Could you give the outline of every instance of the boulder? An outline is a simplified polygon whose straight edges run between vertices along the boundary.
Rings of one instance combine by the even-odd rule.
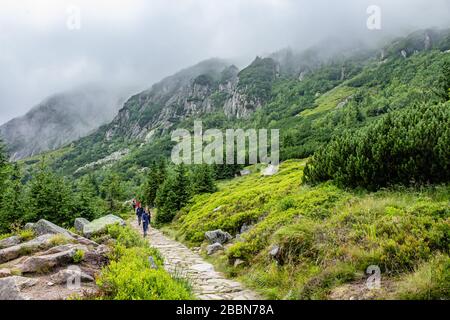
[[[13,237],[6,238],[2,240],[0,240],[0,249],[2,249],[20,244],[21,242],[21,240],[19,236],[11,236]]]
[[[108,254],[110,250],[108,246],[104,245],[100,245],[94,250],[85,252],[84,259],[84,260],[87,264],[97,266],[101,266],[99,267],[106,265],[109,261],[107,254]]]
[[[68,237],[68,238],[72,238],[72,233],[65,229],[56,225],[49,221],[42,219],[33,225],[32,229],[37,235],[52,234],[62,234]]]
[[[277,263],[282,264],[283,264],[282,253],[282,251],[280,247],[281,246],[275,245],[273,246],[272,246],[269,252],[269,256],[274,259]]]
[[[0,300],[28,300],[21,292],[22,289],[36,285],[39,280],[16,276],[13,276],[0,279]]]
[[[243,176],[250,175],[251,173],[251,171],[247,169],[242,170],[240,171],[240,175]]]
[[[73,262],[73,257],[78,248],[74,247],[65,251],[42,255],[36,256],[32,256],[25,259],[17,268],[23,273],[48,272],[54,268],[63,266],[69,264]]]
[[[207,249],[207,254],[210,255],[211,255],[219,251],[224,250],[224,247],[219,243],[213,243],[215,244],[208,245],[206,249]]]
[[[50,241],[53,236],[52,234],[45,234],[27,242],[26,242],[3,249],[0,250],[0,263],[4,263],[17,258],[23,255],[29,254],[37,251],[43,249],[47,249],[50,245],[51,241]]]
[[[205,237],[211,244],[220,243],[218,244],[223,244],[231,240],[232,238],[232,236],[227,232],[225,232],[219,229],[220,230],[209,231],[205,233]]]
[[[279,172],[279,166],[275,166],[271,164],[272,165],[270,165],[261,171],[261,175],[264,176],[272,176]]]
[[[28,230],[31,229],[32,231],[34,224],[35,223],[26,223],[24,227],[24,230]]]
[[[78,244],[64,244],[66,245],[61,245],[51,248],[48,250],[44,252],[39,254],[40,255],[52,255],[52,254],[64,252],[72,249],[77,250],[81,250],[87,253],[88,249],[86,246]]]
[[[83,229],[83,235],[88,238],[89,238],[95,234],[101,233],[105,231],[106,230],[108,226],[116,224],[123,226],[126,224],[124,220],[114,215],[111,214],[95,220],[94,220],[88,224],[85,225]]]
[[[83,232],[84,226],[90,223],[90,221],[84,218],[76,218],[74,224],[75,229],[79,232]]]
[[[0,278],[2,278],[12,276],[11,270],[9,269],[0,269]]]
[[[82,282],[93,282],[94,278],[87,274],[83,272],[82,271],[78,266],[72,266],[74,265],[70,266],[66,269],[61,270],[55,274],[50,277],[53,283],[56,284],[65,284],[69,281],[75,278],[77,278]]]

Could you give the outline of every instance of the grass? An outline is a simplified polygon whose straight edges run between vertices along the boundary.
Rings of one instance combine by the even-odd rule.
[[[274,299],[326,299],[333,288],[361,279],[368,265],[379,265],[383,277],[405,283],[414,283],[424,271],[420,272],[428,263],[432,263],[435,269],[444,266],[449,254],[450,232],[450,208],[449,201],[450,189],[448,185],[408,188],[399,187],[375,192],[343,190],[328,182],[314,187],[300,185],[304,161],[292,161],[283,162],[279,174],[271,177],[262,177],[257,173],[223,182],[216,193],[196,197],[177,217],[173,224],[165,229],[166,233],[192,246],[199,246],[204,240],[204,232],[220,228],[236,236],[244,222],[253,226],[249,231],[241,235],[240,240],[235,239],[225,253],[215,258],[216,264],[229,275],[238,278],[267,297]],[[279,246],[280,252],[276,261],[268,254],[273,246]],[[443,286],[442,276],[431,278],[431,284],[438,288]],[[398,287],[394,293],[406,298],[408,290]],[[236,268],[232,265],[237,258],[245,263]],[[445,290],[440,294],[450,299]],[[432,260],[437,256],[443,256],[438,260]]]
[[[356,89],[344,86],[339,86],[318,97],[315,102],[316,107],[313,109],[309,109],[302,112],[301,113],[302,116],[309,116],[331,110],[337,107],[340,103],[344,101],[355,93],[355,90]]]
[[[100,298],[114,300],[182,300],[195,299],[189,281],[181,273],[170,274],[163,268],[163,260],[157,250],[150,247],[146,241],[135,231],[129,227],[122,227],[115,225],[108,228],[108,234],[117,240],[110,257],[110,264],[104,268],[97,280],[97,284],[100,289]],[[154,269],[149,261],[149,257],[152,257],[158,267]]]
[[[74,263],[76,264],[81,263],[84,259],[85,256],[85,252],[83,250],[77,249],[73,257],[72,258]]]
[[[65,236],[66,235],[60,234],[56,234],[52,236],[49,241],[50,246],[55,247],[53,246],[58,246],[67,244],[71,242],[72,241]]]

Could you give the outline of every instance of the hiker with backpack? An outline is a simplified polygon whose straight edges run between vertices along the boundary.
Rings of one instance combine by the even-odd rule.
[[[144,211],[144,210],[139,202],[137,202],[137,206],[136,213],[138,221],[138,224],[140,227],[142,219]]]
[[[151,222],[151,217],[150,212],[148,207],[146,207],[144,211],[143,209],[142,219],[143,225],[144,238],[147,236],[149,227]]]

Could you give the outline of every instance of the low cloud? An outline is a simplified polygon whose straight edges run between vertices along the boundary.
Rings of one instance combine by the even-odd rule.
[[[123,86],[131,88],[130,92],[146,88],[163,77],[189,65],[210,57],[223,57],[246,63],[258,54],[266,54],[288,46],[298,49],[306,48],[325,39],[336,37],[343,39],[371,42],[393,35],[403,34],[420,28],[449,26],[450,2],[446,0],[436,0],[432,2],[424,0],[381,0],[377,1],[355,0],[331,1],[275,0],[130,0],[126,2],[118,0],[3,0],[0,15],[0,123],[22,114],[51,94],[89,83],[101,83],[108,86]],[[382,11],[382,30],[369,31],[366,26],[367,15],[366,10],[371,5],[378,5]],[[80,29],[71,30],[67,25],[74,12],[71,7],[80,9]]]

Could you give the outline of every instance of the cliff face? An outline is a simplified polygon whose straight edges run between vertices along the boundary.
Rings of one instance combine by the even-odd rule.
[[[49,150],[53,150],[78,139],[88,134],[103,124],[111,120],[123,101],[117,93],[97,88],[84,88],[75,91],[58,94],[47,99],[35,107],[22,117],[13,119],[0,127],[0,135],[7,145],[11,159],[15,160],[38,154]]]
[[[260,108],[269,95],[272,82],[277,76],[279,71],[279,65],[271,58],[262,59],[258,57],[250,66],[241,71],[235,66],[218,59],[207,60],[193,67],[184,70],[155,84],[152,88],[130,98],[107,129],[105,138],[108,142],[116,137],[122,137],[146,140],[157,132],[161,133],[165,132],[174,125],[188,117],[219,111],[225,113],[228,117],[247,118],[251,113]]]

